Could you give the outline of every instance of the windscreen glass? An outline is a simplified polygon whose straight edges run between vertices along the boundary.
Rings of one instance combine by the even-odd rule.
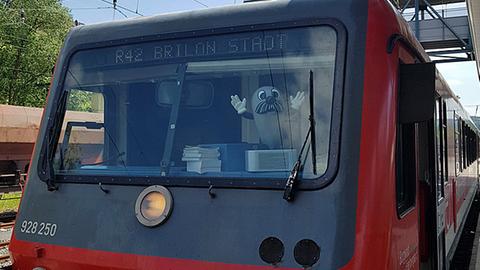
[[[302,179],[314,179],[325,173],[328,163],[337,40],[336,31],[329,27],[317,26],[165,40],[86,50],[75,53],[70,60],[64,83],[64,89],[68,94],[66,111],[54,159],[56,174],[81,175],[108,175],[231,178],[287,178],[304,145]],[[314,101],[313,110],[316,148],[312,149],[311,138],[307,138],[310,126],[310,101]],[[313,77],[313,96],[310,97],[309,76]]]

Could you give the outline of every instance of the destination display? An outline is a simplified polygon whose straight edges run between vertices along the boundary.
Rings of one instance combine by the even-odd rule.
[[[225,39],[223,40],[219,38],[196,41],[194,40],[189,40],[177,42],[173,41],[162,44],[157,44],[150,48],[134,47],[120,48],[115,50],[114,63],[118,64],[156,60],[195,57],[199,57],[234,54],[257,53],[274,50],[281,50],[285,48],[285,43],[287,36],[284,34],[278,34],[276,35],[270,35]]]
[[[319,35],[314,33],[320,28],[327,27],[307,27],[270,31],[261,31],[220,35],[195,38],[177,39],[166,40],[103,48],[84,51],[77,53],[74,57],[75,62],[80,63],[83,68],[88,68],[123,65],[149,62],[164,63],[223,59],[243,57],[269,57],[290,54],[306,55],[314,53],[318,50],[317,46],[325,47],[325,43],[318,39]],[[333,30],[326,32],[324,28],[322,32],[335,34]]]

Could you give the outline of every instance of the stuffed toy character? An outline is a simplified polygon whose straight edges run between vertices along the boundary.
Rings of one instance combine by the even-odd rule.
[[[287,111],[285,101],[279,90],[271,86],[262,86],[253,93],[251,100],[251,106],[254,111],[253,113],[248,112],[246,106],[246,98],[241,99],[236,95],[231,96],[231,103],[235,110],[243,117],[254,120],[261,142],[269,147],[269,149],[278,149],[292,147],[290,144],[289,130],[291,133],[291,126],[289,126],[291,119],[291,113],[298,114],[305,97],[304,91],[298,91],[295,97],[290,96],[289,105],[293,111]]]

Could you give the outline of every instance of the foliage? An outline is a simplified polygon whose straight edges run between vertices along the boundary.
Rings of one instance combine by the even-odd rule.
[[[86,112],[94,112],[92,101],[94,93],[85,91],[77,90],[74,89],[70,91],[69,98],[67,105],[67,110],[79,111]]]
[[[0,0],[0,103],[24,106],[43,106],[47,95],[53,68],[60,48],[67,33],[74,23],[68,10],[60,4],[59,0]]]
[[[9,211],[17,211],[22,193],[20,192],[15,192],[13,193],[6,193],[0,194],[0,213],[6,212]]]

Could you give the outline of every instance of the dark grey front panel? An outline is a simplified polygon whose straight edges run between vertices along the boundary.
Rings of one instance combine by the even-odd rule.
[[[110,191],[109,195],[102,192],[99,187],[91,185],[65,184],[56,192],[47,192],[44,185],[32,179],[28,189],[36,188],[38,192],[29,192],[22,203],[22,212],[16,223],[21,224],[24,220],[50,223],[58,225],[54,237],[22,232],[20,227],[15,228],[17,239],[67,246],[157,256],[242,264],[263,264],[258,255],[258,247],[264,238],[275,235],[285,243],[285,257],[283,266],[295,266],[293,258],[293,246],[301,239],[307,238],[315,240],[322,248],[321,259],[319,264],[333,269],[346,260],[351,253],[352,233],[344,230],[351,227],[351,218],[345,218],[344,206],[334,202],[340,198],[327,190],[299,193],[295,203],[288,203],[282,199],[282,191],[236,190],[215,190],[216,198],[210,198],[207,189],[185,188],[171,188],[174,204],[174,209],[169,219],[162,225],[152,228],[145,227],[136,220],[134,208],[135,200],[144,187],[106,186]],[[332,185],[329,190],[337,189]],[[347,234],[349,239],[343,239]]]

